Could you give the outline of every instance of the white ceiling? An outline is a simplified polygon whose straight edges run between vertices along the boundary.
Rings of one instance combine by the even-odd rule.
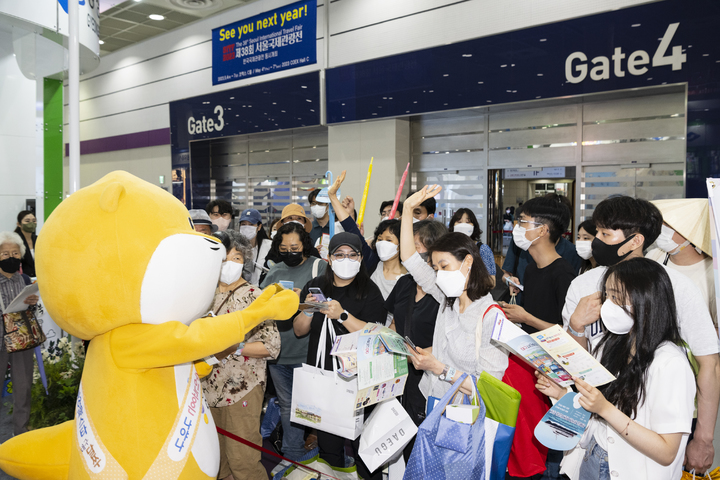
[[[213,15],[220,12],[256,1],[256,0],[137,0],[103,0],[100,6],[100,40],[104,42],[100,45],[101,55],[109,53],[203,18]],[[149,19],[149,14],[158,14],[164,16],[164,20],[158,21]]]

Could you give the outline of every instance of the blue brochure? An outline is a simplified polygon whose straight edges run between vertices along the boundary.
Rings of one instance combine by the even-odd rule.
[[[580,405],[577,400],[580,394],[572,392],[563,396],[544,416],[534,431],[534,435],[542,444],[551,449],[562,451],[568,451],[577,445],[587,427],[591,414]]]

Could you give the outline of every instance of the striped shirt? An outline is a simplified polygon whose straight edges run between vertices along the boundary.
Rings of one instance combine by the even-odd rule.
[[[0,274],[0,294],[2,301],[0,304],[0,313],[2,313],[6,305],[9,305],[24,288],[26,285],[25,279],[21,274],[17,273],[8,279],[5,275]],[[0,322],[0,348],[4,348],[4,322]]]

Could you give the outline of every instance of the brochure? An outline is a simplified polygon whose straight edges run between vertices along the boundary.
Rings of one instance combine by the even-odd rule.
[[[569,451],[578,444],[584,432],[592,414],[584,409],[578,402],[579,393],[572,392],[564,395],[543,417],[534,430],[534,435],[542,444],[551,449],[562,451]]]
[[[30,306],[24,303],[27,298],[32,295],[39,295],[39,288],[37,282],[32,284],[25,287],[24,288],[3,311],[3,313],[15,313],[25,311]]]
[[[586,350],[575,341],[558,324],[534,334],[528,334],[501,315],[497,315],[494,324],[491,338],[560,385],[564,387],[574,384],[572,377],[579,377],[595,387],[614,381],[615,377],[608,371]]]

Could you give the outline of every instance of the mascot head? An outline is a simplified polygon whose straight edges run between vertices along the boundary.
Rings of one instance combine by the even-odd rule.
[[[177,199],[167,192],[126,172],[116,171],[71,195],[54,210],[43,227],[36,246],[38,284],[44,305],[55,322],[69,333],[83,339],[89,339],[123,325],[134,323],[158,324],[169,321],[178,321],[188,324],[206,313],[212,299],[226,252],[219,240],[195,232],[187,210]]]

